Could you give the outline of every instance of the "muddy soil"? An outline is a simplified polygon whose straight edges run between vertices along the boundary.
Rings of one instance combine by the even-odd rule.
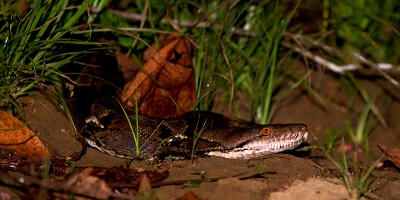
[[[199,158],[194,166],[190,161],[170,161],[164,164],[170,167],[170,176],[164,182],[191,179],[197,179],[201,177],[196,173],[203,172],[206,178],[231,177],[214,182],[206,182],[195,188],[190,188],[179,185],[162,186],[153,189],[153,197],[161,199],[175,199],[191,191],[199,197],[205,199],[340,199],[349,198],[346,188],[341,180],[334,178],[338,176],[337,170],[321,151],[313,150],[309,152],[300,152],[292,151],[249,160],[226,159],[217,157]],[[352,113],[343,108],[349,105],[347,94],[340,90],[340,85],[331,79],[329,75],[322,75],[314,74],[314,81],[319,84],[322,95],[327,96],[335,96],[341,100],[330,104],[336,106],[325,106],[318,103],[305,92],[299,89],[290,95],[279,105],[273,120],[274,123],[304,123],[308,125],[310,134],[306,144],[311,145],[322,144],[326,142],[328,130],[338,130],[345,134],[347,120],[357,124],[359,109],[356,105]],[[69,155],[80,150],[80,144],[74,138],[74,134],[69,122],[57,105],[51,103],[46,96],[38,92],[33,92],[22,101],[32,103],[24,106],[20,118],[43,140],[62,155]],[[399,147],[400,122],[398,124],[398,113],[400,113],[400,102],[392,100],[384,105],[383,114],[389,128],[389,131],[379,125],[373,130],[369,141],[370,153],[359,151],[359,167],[369,167],[383,155],[376,145],[381,144],[389,148]],[[388,170],[374,170],[372,176],[376,178],[372,184],[365,198],[376,199],[397,199],[400,194],[400,176],[398,171]],[[109,167],[126,164],[126,160],[102,153],[90,147],[87,152],[77,164],[79,166],[102,166]],[[146,168],[151,169],[154,167],[146,162],[133,161],[130,168]],[[366,88],[372,93],[380,88],[373,88],[367,81],[362,84],[371,86]],[[262,177],[242,179],[242,177],[251,176],[257,173],[263,173]],[[334,153],[341,155],[339,148],[334,148]]]

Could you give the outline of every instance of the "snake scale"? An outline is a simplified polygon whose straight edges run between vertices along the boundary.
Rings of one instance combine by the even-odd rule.
[[[303,124],[281,124],[263,125],[247,121],[232,118],[216,113],[201,111],[192,111],[171,119],[164,119],[140,115],[136,118],[136,112],[126,110],[127,118],[120,105],[115,98],[116,87],[122,87],[122,80],[120,72],[103,60],[107,58],[98,58],[101,67],[74,65],[67,65],[64,72],[68,78],[62,78],[64,96],[77,131],[83,136],[89,145],[105,153],[127,159],[144,159],[161,158],[169,156],[188,158],[193,155],[205,155],[220,156],[228,158],[249,158],[293,149],[302,143],[308,136],[307,127]],[[134,132],[139,131],[139,147],[135,145],[134,137],[128,120],[130,121]],[[138,119],[138,127],[135,126]]]

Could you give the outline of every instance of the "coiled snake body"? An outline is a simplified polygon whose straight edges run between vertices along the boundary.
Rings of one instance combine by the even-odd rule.
[[[308,134],[306,124],[283,124],[261,125],[256,123],[230,118],[223,115],[210,112],[193,111],[172,119],[164,119],[139,115],[137,118],[135,112],[127,110],[127,118],[117,101],[111,96],[115,94],[115,86],[121,86],[115,81],[120,74],[110,67],[102,66],[100,70],[94,67],[80,67],[67,66],[69,71],[78,73],[66,73],[71,79],[63,79],[64,95],[75,125],[79,133],[85,138],[89,145],[103,152],[128,159],[142,158],[146,159],[156,157],[170,156],[189,157],[195,154],[202,154],[220,156],[228,158],[248,158],[293,149],[299,145],[306,139]],[[139,145],[135,146],[134,135],[138,131],[139,135],[138,140]],[[108,84],[112,81],[115,85]],[[138,119],[138,127],[135,126]]]

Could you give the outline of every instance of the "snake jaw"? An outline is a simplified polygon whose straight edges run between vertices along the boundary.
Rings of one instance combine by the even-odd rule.
[[[294,149],[307,139],[308,135],[307,127],[301,124],[297,124],[291,129],[283,133],[278,131],[273,132],[270,136],[264,136],[258,137],[246,142],[238,147],[231,149],[227,151],[212,151],[205,154],[213,156],[218,156],[228,158],[240,158],[247,159],[264,155],[271,154]],[[279,127],[286,125],[275,125]]]

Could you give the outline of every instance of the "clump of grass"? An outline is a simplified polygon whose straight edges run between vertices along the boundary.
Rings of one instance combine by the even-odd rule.
[[[89,0],[77,8],[72,11],[68,11],[68,1],[51,1],[49,0],[39,1],[29,4],[25,1],[11,1],[5,2],[1,0],[0,5],[1,20],[0,35],[0,102],[2,106],[7,106],[10,113],[18,106],[16,99],[22,95],[26,95],[30,91],[35,88],[47,87],[46,82],[55,82],[58,78],[57,69],[78,57],[80,53],[73,53],[57,54],[57,45],[66,44],[84,45],[89,42],[75,41],[71,41],[62,38],[72,31],[93,1]],[[68,19],[63,18],[66,13],[70,14]],[[62,57],[62,60],[56,59]]]
[[[360,116],[359,121],[357,125],[356,131],[354,131],[350,124],[347,129],[352,146],[353,171],[349,170],[350,166],[348,162],[348,158],[346,152],[344,138],[342,138],[341,143],[341,160],[336,160],[330,155],[330,151],[335,144],[337,144],[338,134],[330,134],[328,141],[327,147],[320,146],[320,147],[331,162],[340,170],[341,176],[343,180],[346,185],[351,197],[357,197],[357,199],[367,191],[370,185],[375,179],[369,176],[379,160],[374,163],[369,167],[365,166],[360,166],[358,162],[358,155],[360,147],[364,149],[367,153],[369,151],[368,140],[371,131],[372,130],[366,127],[370,124],[374,125],[377,121],[367,121],[371,107],[371,103],[369,103],[363,110]]]
[[[196,76],[198,93],[198,97],[201,101],[198,105],[198,109],[203,110],[209,110],[211,103],[215,97],[217,89],[222,89],[224,96],[230,98],[219,98],[216,107],[227,102],[231,111],[235,111],[238,117],[241,117],[238,106],[240,102],[235,99],[235,92],[242,92],[247,95],[250,106],[250,116],[256,116],[257,120],[262,123],[269,123],[272,118],[274,109],[270,107],[279,100],[272,95],[277,93],[281,82],[287,74],[282,68],[282,62],[277,62],[278,59],[284,55],[278,50],[279,43],[287,26],[300,1],[299,0],[297,5],[284,16],[279,15],[284,6],[284,2],[265,2],[257,4],[242,2],[235,4],[229,4],[223,7],[218,7],[214,13],[211,7],[204,5],[202,9],[208,11],[212,16],[205,21],[220,25],[220,29],[215,29],[211,32],[207,29],[191,31],[200,35],[198,42],[200,47],[195,68],[198,73]],[[253,33],[254,35],[244,35],[238,36],[230,30],[238,28],[242,28],[249,33]]]

